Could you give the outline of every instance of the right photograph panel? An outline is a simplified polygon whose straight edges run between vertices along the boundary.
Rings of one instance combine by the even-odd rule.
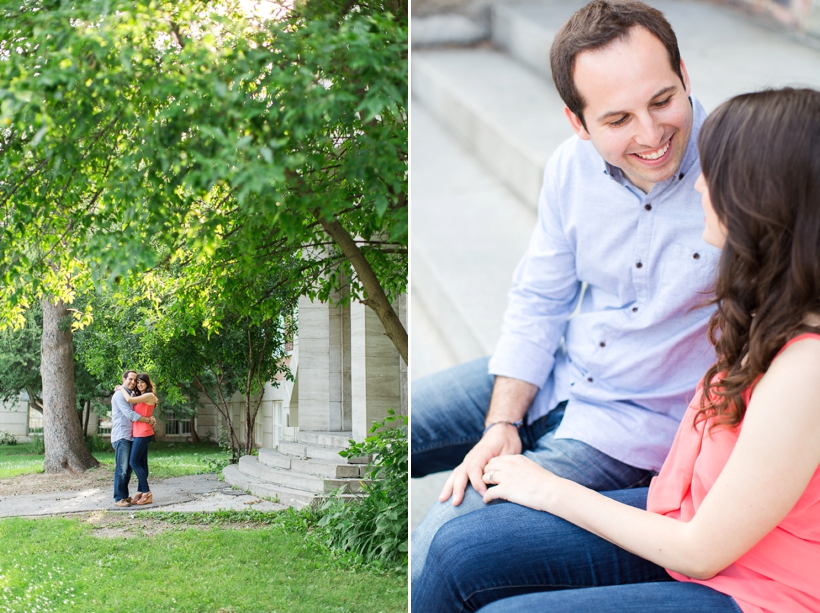
[[[795,560],[820,555],[820,550],[801,549],[808,525],[794,517],[796,501],[814,495],[810,449],[798,461],[738,440],[742,425],[775,410],[749,400],[759,380],[791,389],[772,364],[803,364],[820,346],[820,315],[814,286],[797,290],[816,265],[788,258],[816,251],[820,237],[805,233],[819,224],[815,131],[820,129],[820,34],[818,1],[750,6],[701,1],[543,0],[536,2],[415,1],[411,10],[411,590],[413,611],[611,610],[657,601],[660,610],[706,609],[734,611],[819,610],[820,592]],[[707,544],[729,509],[760,529],[719,529],[720,555],[697,553],[680,539]],[[782,497],[760,501],[748,484],[774,474],[775,467],[789,467]],[[775,436],[782,449],[802,449],[804,434],[795,429]],[[801,527],[776,547],[770,541],[792,521]],[[769,559],[784,560],[786,576],[766,567]],[[745,469],[727,460],[743,453]],[[813,408],[795,399],[795,412]],[[636,586],[619,601],[622,585]]]

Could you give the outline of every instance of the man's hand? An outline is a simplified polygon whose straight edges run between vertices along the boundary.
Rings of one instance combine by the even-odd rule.
[[[464,461],[455,469],[446,483],[439,497],[439,501],[444,502],[452,496],[452,505],[457,506],[462,502],[468,481],[483,496],[487,489],[482,477],[485,466],[491,458],[503,455],[512,455],[521,454],[522,444],[516,427],[496,422],[510,421],[514,422],[522,419],[526,414],[538,390],[537,386],[521,380],[500,376],[496,376],[490,404],[486,419],[486,424],[496,423],[482,438],[465,457]]]
[[[446,483],[439,497],[439,502],[444,502],[452,496],[452,505],[457,506],[462,502],[465,490],[469,481],[482,497],[486,493],[487,487],[483,480],[484,467],[493,457],[520,454],[522,449],[521,441],[516,427],[499,423],[491,428],[466,456],[463,462],[455,468]]]
[[[153,428],[156,424],[156,420],[152,415],[149,419],[149,425]]]

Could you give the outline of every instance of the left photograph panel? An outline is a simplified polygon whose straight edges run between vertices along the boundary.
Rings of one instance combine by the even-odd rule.
[[[129,605],[141,610],[212,611],[407,611],[408,535],[408,6],[406,0],[365,1],[307,0],[85,0],[73,3],[36,0],[0,0],[0,536],[8,545],[0,555],[4,581],[3,604],[9,611],[113,611]]]

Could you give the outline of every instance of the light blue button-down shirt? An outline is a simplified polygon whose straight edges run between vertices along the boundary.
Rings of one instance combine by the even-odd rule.
[[[707,113],[693,97],[693,128],[679,173],[644,194],[616,168],[607,164],[588,141],[573,137],[559,147],[548,162],[539,201],[538,221],[526,253],[515,273],[499,342],[490,363],[489,372],[526,381],[541,388],[527,416],[530,423],[567,399],[566,413],[555,436],[582,441],[617,459],[644,469],[659,470],[667,454],[687,404],[704,372],[716,359],[705,330],[713,308],[695,308],[709,298],[720,252],[701,239],[704,225],[700,194],[693,189],[700,170],[696,137]],[[587,283],[578,313],[568,320],[578,302],[583,283]]]
[[[115,390],[111,400],[112,412],[111,444],[121,439],[133,440],[133,422],[137,421],[141,416],[134,410],[119,390]]]

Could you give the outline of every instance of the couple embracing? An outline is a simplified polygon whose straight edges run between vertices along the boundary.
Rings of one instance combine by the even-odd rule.
[[[142,373],[138,374],[132,370],[126,370],[123,376],[122,385],[117,387],[112,397],[112,419],[111,442],[115,452],[114,493],[114,505],[118,507],[128,507],[133,504],[144,505],[153,503],[152,494],[148,485],[148,443],[152,441],[156,419],[152,416],[157,400],[149,375]],[[138,493],[133,498],[129,496],[128,488],[132,470],[138,477]]]

